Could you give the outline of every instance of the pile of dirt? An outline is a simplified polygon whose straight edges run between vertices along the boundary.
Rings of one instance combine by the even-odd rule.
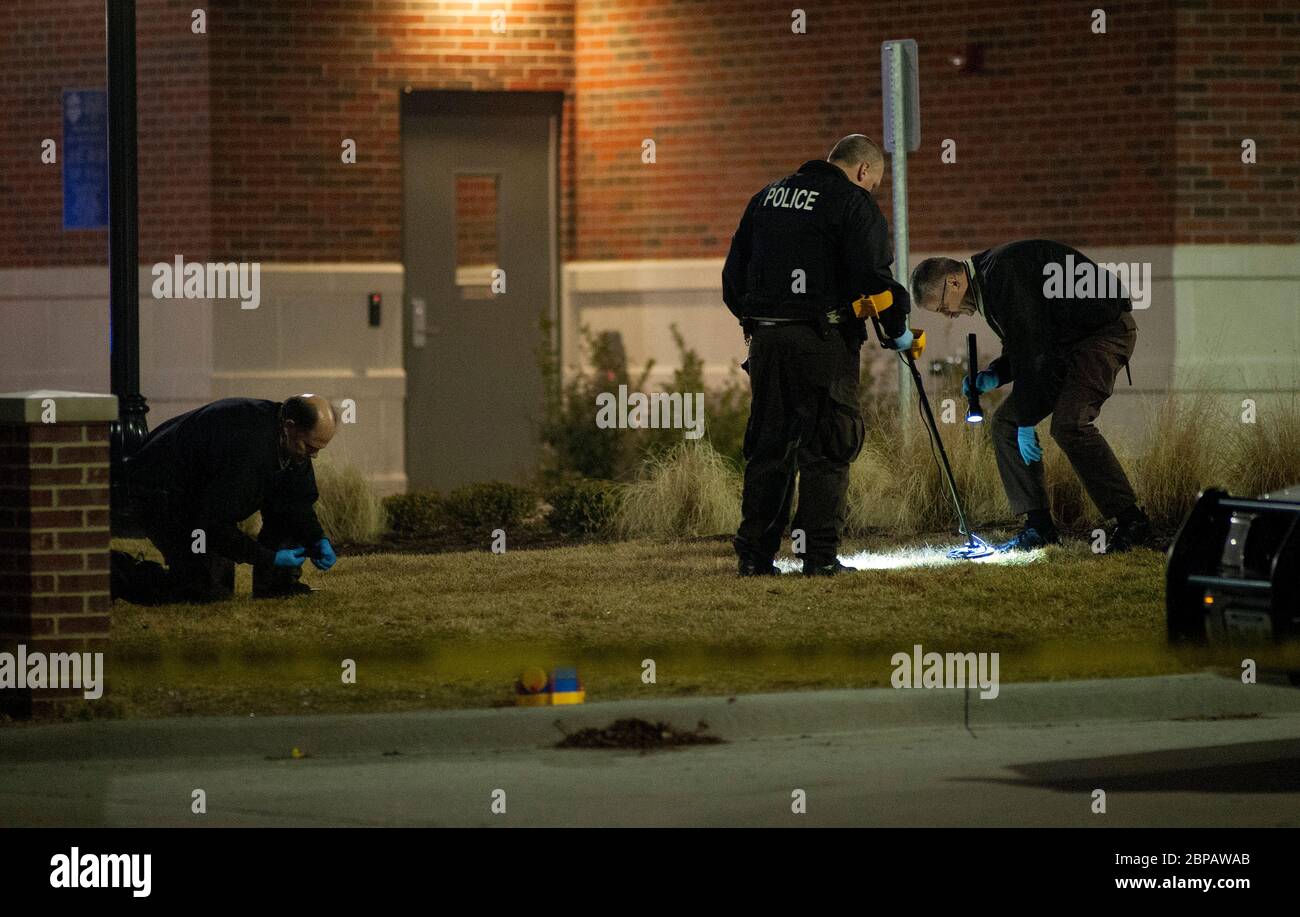
[[[630,718],[618,720],[605,729],[587,728],[566,735],[555,747],[559,748],[632,749],[653,749],[706,744],[721,744],[725,741],[716,736],[701,734],[708,724],[700,723],[695,732],[681,732],[665,722],[651,723],[641,719]]]

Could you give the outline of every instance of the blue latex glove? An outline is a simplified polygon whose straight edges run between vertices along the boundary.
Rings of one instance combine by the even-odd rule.
[[[312,562],[319,570],[327,571],[337,562],[337,557],[328,538],[323,538],[315,545],[315,553],[312,558]]]
[[[1017,431],[1017,438],[1019,450],[1022,458],[1027,466],[1042,459],[1042,450],[1038,440],[1035,427],[1019,427]]]
[[[300,567],[306,559],[306,549],[300,546],[298,547],[281,549],[275,553],[275,558],[274,565],[278,567]]]
[[[999,387],[1000,382],[997,376],[993,371],[987,370],[977,372],[975,379],[976,389],[982,394]],[[963,377],[962,388],[962,393],[963,397],[969,397],[970,393],[969,377]]]
[[[892,340],[890,344],[891,349],[898,351],[906,351],[912,346],[914,339],[913,332],[909,329],[900,336]]]

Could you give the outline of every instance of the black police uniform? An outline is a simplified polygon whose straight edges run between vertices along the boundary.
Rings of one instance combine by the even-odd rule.
[[[114,560],[115,591],[132,601],[211,601],[233,594],[235,563],[254,565],[254,593],[282,590],[298,579],[299,569],[274,567],[275,552],[283,547],[304,546],[310,551],[324,535],[313,508],[318,496],[311,460],[289,461],[280,458],[281,403],[265,400],[235,398],[221,400],[170,419],[150,433],[138,451],[123,463],[132,515],[167,561],[168,573],[161,585],[115,555]],[[263,527],[256,540],[242,533],[237,524],[260,509]],[[193,532],[198,528],[206,534],[206,552],[195,554]]]
[[[1002,354],[989,365],[1001,384],[1013,383],[1012,391],[994,415],[992,429],[1000,475],[1014,514],[1048,513],[1048,495],[1041,461],[1026,466],[1018,449],[1017,428],[1034,426],[1051,414],[1050,432],[1071,463],[1089,495],[1105,517],[1118,517],[1136,506],[1135,492],[1116,456],[1094,423],[1135,349],[1137,329],[1128,295],[1099,289],[1086,296],[1046,295],[1046,266],[1086,265],[1095,275],[1098,267],[1080,251],[1053,240],[1032,239],[1013,242],[973,255],[971,261],[984,315],[1002,342]]]
[[[764,566],[776,555],[790,513],[796,471],[799,477],[799,499],[794,528],[806,532],[805,569],[836,563],[850,464],[860,451],[865,436],[858,395],[861,345],[865,337],[865,323],[853,316],[851,304],[861,296],[893,289],[896,305],[881,316],[885,334],[894,339],[904,333],[911,300],[890,273],[892,250],[887,222],[868,192],[852,183],[838,166],[823,160],[806,161],[796,173],[768,185],[750,200],[732,242],[722,275],[724,301],[750,337],[747,367],[751,382],[751,412],[744,440],[745,469],[742,521],[734,542],[738,556]]]

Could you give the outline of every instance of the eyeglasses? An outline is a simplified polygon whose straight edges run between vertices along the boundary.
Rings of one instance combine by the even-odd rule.
[[[948,311],[946,307],[946,298],[948,287],[948,283],[946,279],[943,284],[941,296],[939,303],[939,311],[942,312],[947,313]]]

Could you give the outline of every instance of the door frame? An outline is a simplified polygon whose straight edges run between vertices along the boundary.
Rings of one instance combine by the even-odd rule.
[[[563,108],[566,93],[559,91],[418,89],[407,85],[400,94],[398,152],[404,148],[406,119],[423,115],[495,116],[546,115],[549,125],[547,175],[548,226],[549,303],[545,307],[553,329],[549,343],[556,360],[560,358],[559,346],[562,339],[560,243],[560,155]],[[410,372],[407,361],[412,333],[410,286],[406,279],[407,271],[406,254],[408,249],[405,157],[400,155],[399,186],[403,189],[400,244],[403,273],[402,320],[402,361],[404,375]],[[407,479],[411,479],[409,437],[404,430],[410,413],[409,401],[403,400],[404,450],[402,460]]]

